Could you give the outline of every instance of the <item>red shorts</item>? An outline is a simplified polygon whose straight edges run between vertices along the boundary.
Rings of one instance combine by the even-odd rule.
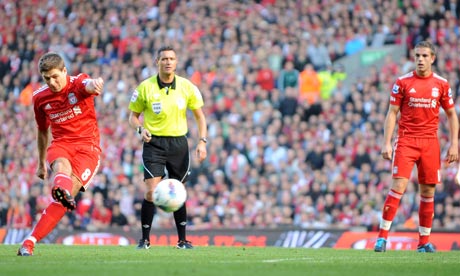
[[[71,164],[72,168],[72,174],[80,180],[83,186],[83,189],[86,190],[89,185],[96,174],[99,168],[100,164],[100,151],[99,147],[94,146],[90,145],[76,145],[60,144],[52,143],[47,151],[47,162],[51,165],[56,159],[61,158],[65,158],[69,160]]]
[[[392,171],[393,178],[405,178],[409,179],[415,163],[417,167],[418,173],[418,180],[420,184],[437,184],[441,182],[441,178],[440,169],[441,165],[440,148],[439,142],[437,138],[426,138],[404,137],[399,137],[395,142]]]

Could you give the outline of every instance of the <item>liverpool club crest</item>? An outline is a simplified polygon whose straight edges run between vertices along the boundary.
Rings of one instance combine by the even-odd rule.
[[[77,99],[74,93],[69,93],[68,97],[69,101],[69,104],[73,105],[77,103]]]

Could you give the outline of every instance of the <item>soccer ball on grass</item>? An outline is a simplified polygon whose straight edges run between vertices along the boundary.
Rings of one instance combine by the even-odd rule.
[[[154,204],[164,211],[167,212],[174,212],[181,208],[185,202],[187,195],[185,187],[183,183],[178,180],[174,179],[168,179],[164,179],[159,182],[153,193],[153,200]]]

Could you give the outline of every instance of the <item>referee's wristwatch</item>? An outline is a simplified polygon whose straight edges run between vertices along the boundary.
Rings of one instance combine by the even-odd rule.
[[[136,131],[140,136],[142,134],[142,130],[143,130],[142,126],[138,126],[136,129]]]
[[[207,138],[205,137],[201,137],[200,140],[201,141],[205,143],[207,143]]]

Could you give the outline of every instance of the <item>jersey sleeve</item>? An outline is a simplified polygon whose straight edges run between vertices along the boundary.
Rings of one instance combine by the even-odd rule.
[[[89,75],[88,75],[84,73],[81,73],[75,77],[74,85],[75,91],[78,91],[83,98],[84,98],[95,95],[86,91],[86,84],[89,79],[90,79]]]
[[[38,99],[34,99],[34,110],[35,120],[37,124],[37,127],[39,131],[46,131],[49,127],[50,124],[44,111],[41,109],[40,104]]]
[[[446,82],[443,87],[443,92],[441,96],[440,101],[442,108],[446,110],[454,107],[455,106],[454,102],[451,88],[448,82]]]
[[[403,85],[400,79],[397,79],[393,86],[391,90],[390,100],[390,104],[393,105],[400,106],[402,102],[404,94],[404,92]]]
[[[197,86],[196,86],[190,82],[189,81],[189,86],[188,88],[190,92],[190,96],[188,102],[188,108],[191,110],[195,110],[202,107],[204,104],[203,98],[202,95]]]
[[[130,101],[128,109],[130,110],[137,113],[142,113],[144,110],[144,102],[142,99],[142,95],[141,90],[142,92],[142,87],[140,84],[133,92]]]

